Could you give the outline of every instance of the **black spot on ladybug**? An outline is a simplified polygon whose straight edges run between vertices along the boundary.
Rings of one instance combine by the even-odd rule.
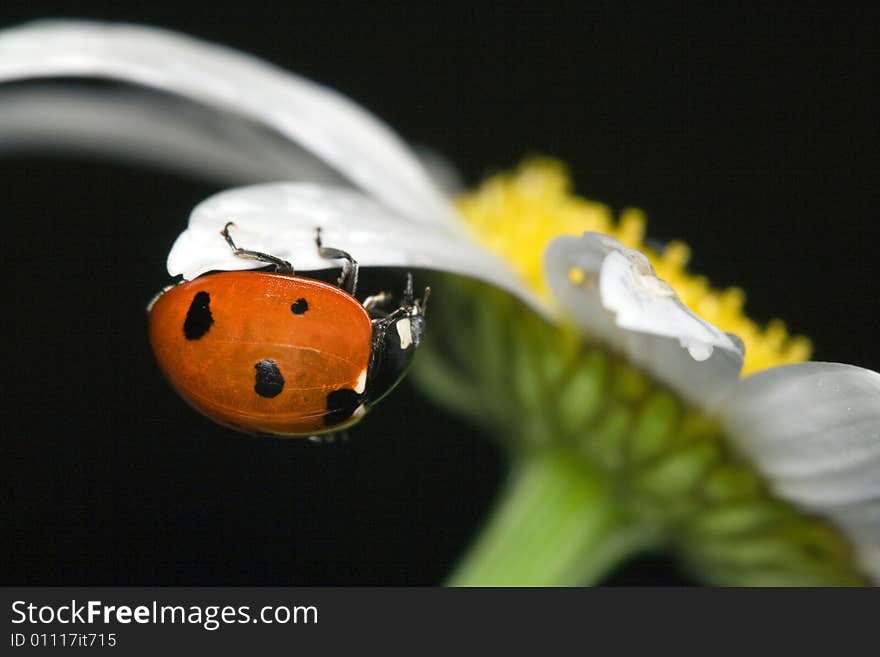
[[[184,334],[187,340],[197,340],[207,333],[214,322],[210,309],[210,295],[206,292],[200,291],[194,297],[188,310],[183,327]]]
[[[255,390],[261,397],[273,398],[282,392],[285,382],[280,370],[275,362],[269,359],[264,359],[255,364],[256,376]]]
[[[291,305],[291,310],[294,315],[304,315],[308,310],[308,303],[305,298],[301,298]]]
[[[327,426],[333,426],[341,423],[350,417],[360,404],[360,396],[353,389],[340,389],[332,392],[327,395],[327,413],[324,418],[324,424]]]

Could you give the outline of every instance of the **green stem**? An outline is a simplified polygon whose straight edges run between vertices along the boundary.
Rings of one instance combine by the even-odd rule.
[[[596,583],[622,560],[648,544],[650,536],[628,524],[624,515],[614,502],[610,482],[607,477],[588,468],[572,454],[547,448],[515,462],[509,481],[491,518],[476,542],[458,565],[447,582],[449,586],[570,586]]]

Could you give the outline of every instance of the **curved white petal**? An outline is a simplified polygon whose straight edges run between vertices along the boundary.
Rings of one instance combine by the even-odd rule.
[[[774,490],[781,496],[829,518],[845,528],[856,543],[866,565],[880,582],[880,373],[849,365],[810,362],[775,368],[748,377],[739,384],[721,409],[721,418],[734,443],[768,478]]]
[[[545,252],[545,271],[551,290],[565,312],[587,333],[609,343],[660,380],[674,388],[690,401],[711,410],[737,382],[742,365],[743,349],[740,341],[701,319],[684,306],[671,288],[656,276],[646,257],[636,250],[627,248],[615,239],[598,233],[588,232],[581,237],[563,236],[552,241]]]
[[[24,149],[63,149],[91,152],[106,156],[156,164],[209,179],[234,184],[302,179],[342,185],[345,180],[314,156],[276,133],[236,115],[209,109],[171,96],[117,89],[44,87],[0,88],[0,152]]]
[[[389,128],[344,96],[250,56],[175,33],[141,26],[73,21],[53,21],[0,31],[0,82],[49,77],[76,76],[107,78],[154,88],[244,116],[268,126],[315,154],[337,171],[405,217],[414,221],[444,224],[454,230],[458,222],[448,202],[434,186],[417,160]]]
[[[212,109],[168,95],[133,90],[42,85],[36,88],[0,87],[0,155],[21,150],[67,150],[156,165],[213,181],[236,185],[283,180],[304,180],[344,186],[347,181],[314,155],[273,131],[237,115]],[[450,197],[463,191],[464,185],[454,166],[435,150],[415,146],[415,155],[439,189]]]
[[[507,264],[457,235],[440,227],[410,222],[356,190],[305,183],[271,183],[228,190],[207,199],[192,211],[188,227],[175,242],[168,259],[168,273],[189,279],[211,270],[241,270],[264,266],[260,263],[235,256],[219,233],[229,220],[237,224],[229,231],[240,247],[272,254],[289,261],[299,270],[315,270],[339,267],[342,263],[319,258],[315,245],[314,230],[320,226],[324,244],[347,251],[362,265],[410,267],[446,271],[477,278],[509,290],[539,310],[543,310],[538,300],[520,281]]]

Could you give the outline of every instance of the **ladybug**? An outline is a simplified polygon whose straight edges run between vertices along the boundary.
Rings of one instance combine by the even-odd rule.
[[[422,300],[414,300],[412,278],[408,273],[401,305],[390,313],[382,309],[392,296],[384,292],[360,302],[355,297],[359,265],[347,252],[322,246],[320,229],[316,229],[316,243],[320,257],[344,261],[338,285],[296,275],[290,263],[274,256],[237,247],[229,233],[230,221],[220,232],[236,256],[266,263],[273,270],[225,271],[209,273],[165,289],[149,305],[149,338],[158,364],[173,387],[195,409],[222,425],[247,433],[283,436],[309,436],[338,431],[355,423],[404,377],[425,330],[424,313],[430,288],[426,288]]]

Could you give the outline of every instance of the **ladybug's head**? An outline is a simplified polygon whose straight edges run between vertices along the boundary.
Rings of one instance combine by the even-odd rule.
[[[386,318],[374,322],[373,350],[366,392],[368,403],[372,405],[381,399],[399,383],[411,365],[416,349],[420,343],[425,329],[424,315],[430,288],[426,288],[421,299],[414,299],[412,276],[408,274],[401,306]]]

